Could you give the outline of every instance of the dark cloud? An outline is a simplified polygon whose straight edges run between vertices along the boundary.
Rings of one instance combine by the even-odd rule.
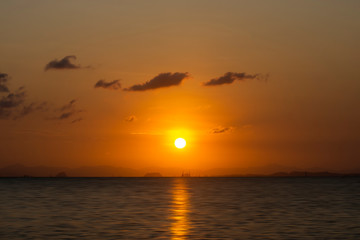
[[[18,88],[15,92],[10,92],[10,91],[7,85],[8,84],[9,78],[8,74],[4,73],[0,73],[0,92],[7,93],[7,95],[0,98],[0,119],[7,119],[14,116],[15,114],[14,120],[18,119],[16,115],[22,114],[20,115],[25,115],[29,113],[33,107],[29,106],[25,107],[24,103],[26,99],[26,92],[24,87],[22,87]],[[20,106],[24,106],[22,110],[18,110],[22,107]]]
[[[79,122],[83,120],[82,118],[78,118],[74,120],[70,123],[75,123]]]
[[[39,104],[37,104],[35,109],[41,111],[45,112],[49,110],[49,103],[45,101],[43,102],[42,102]]]
[[[1,98],[0,103],[0,108],[5,108],[3,109],[10,108],[14,108],[18,106],[24,102],[25,101],[26,93],[22,88],[17,91],[18,92],[13,93],[9,93],[8,95]]]
[[[76,113],[75,111],[69,111],[71,112],[66,112],[61,114],[58,118],[58,119],[63,120],[61,119],[66,119],[70,117]]]
[[[177,72],[173,73],[167,72],[169,73],[161,73],[152,79],[142,84],[137,84],[123,90],[128,91],[143,91],[160,88],[174,86],[181,84],[181,83],[184,79],[189,77],[189,73],[181,73]]]
[[[129,122],[133,122],[137,120],[136,116],[132,115],[130,117],[129,115],[126,119],[125,117],[125,121]]]
[[[10,93],[6,96],[5,96],[0,99],[0,118],[4,119],[9,118],[12,114],[13,110],[14,110],[19,106],[24,103],[26,97],[26,93],[24,89],[25,88],[19,88],[16,92]]]
[[[9,119],[16,120],[20,118],[24,117],[35,112],[46,112],[50,109],[55,111],[60,112],[60,116],[56,117],[56,119],[65,119],[82,111],[78,110],[74,107],[76,100],[72,100],[68,103],[60,108],[56,109],[52,107],[46,102],[35,102],[27,103],[27,93],[24,87],[20,87],[15,91],[11,91],[7,88],[7,84],[9,80],[8,75],[4,73],[0,73],[0,92],[8,92],[5,96],[0,97],[0,119]]]
[[[76,56],[72,55],[68,56],[67,56],[60,60],[55,59],[55,60],[49,62],[45,67],[45,71],[52,69],[61,69],[59,70],[66,69],[76,69],[83,68],[79,65],[74,65],[76,64],[72,63],[72,60],[76,60]]]
[[[35,111],[35,103],[31,103],[31,104],[24,106],[23,107],[21,110],[19,115],[15,117],[15,119],[26,116],[27,115]]]
[[[0,119],[8,119],[10,117],[12,112],[11,111],[11,110],[3,108],[0,107]]]
[[[7,86],[7,83],[9,79],[8,76],[8,74],[2,73],[0,73],[0,92],[9,92],[9,90]]]
[[[242,81],[249,79],[261,79],[266,78],[266,80],[268,76],[264,76],[259,74],[252,74],[254,75],[244,73],[228,72],[221,76],[222,77],[212,79],[202,84],[205,86],[213,86],[226,84],[230,84],[237,80]]]
[[[72,100],[68,103],[63,106],[58,110],[62,111],[65,111],[73,108],[75,104],[76,100],[74,99]]]
[[[116,90],[121,88],[121,84],[120,84],[119,80],[115,80],[110,82],[106,82],[105,80],[100,80],[93,86],[96,88],[103,88],[107,89]]]
[[[47,112],[49,109],[48,103],[46,102],[36,103],[34,102],[27,105],[23,105],[22,109],[20,111],[14,118],[14,120],[24,117],[32,113],[37,112]]]
[[[60,115],[54,119],[63,120],[68,119],[77,114],[82,112],[82,110],[78,110],[75,106],[75,103],[78,102],[74,99],[68,103],[58,109],[59,112],[60,110]],[[73,121],[75,121],[74,119]]]
[[[215,128],[211,130],[211,133],[215,134],[224,133],[229,131],[232,129],[229,127],[218,127],[220,128]]]

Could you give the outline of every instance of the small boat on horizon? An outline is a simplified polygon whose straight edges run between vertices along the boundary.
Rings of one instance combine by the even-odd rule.
[[[184,172],[183,170],[181,177],[191,177],[190,172]]]

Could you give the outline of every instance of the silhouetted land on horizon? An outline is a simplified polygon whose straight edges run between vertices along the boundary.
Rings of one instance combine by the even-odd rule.
[[[360,173],[343,173],[325,172],[280,172],[276,173],[270,174],[263,175],[265,174],[249,174],[241,175],[241,174],[217,176],[218,177],[279,177],[277,178],[286,177],[360,177]]]
[[[183,170],[174,168],[172,169],[161,169],[164,171],[169,173],[164,175],[161,171],[152,171],[148,169],[137,170],[126,168],[107,166],[98,166],[73,168],[40,166],[30,167],[19,164],[15,164],[0,168],[0,177],[63,177],[61,178],[68,177],[180,177]],[[325,171],[274,171],[269,173],[270,170],[277,168],[272,167],[267,173],[261,173],[262,168],[257,168],[251,171],[255,172],[255,173],[245,173],[241,174],[227,173],[231,171],[244,172],[236,169],[212,169],[195,174],[191,174],[191,177],[360,177],[360,171],[355,171],[352,173],[340,173]],[[261,172],[256,174],[256,169],[259,172]]]
[[[149,172],[151,173],[147,173],[143,176],[146,177],[163,177],[160,173],[156,172]]]

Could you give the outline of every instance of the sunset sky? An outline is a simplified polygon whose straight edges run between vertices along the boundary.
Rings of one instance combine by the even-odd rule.
[[[212,0],[150,1],[80,0],[74,1],[22,0],[0,1],[0,55],[0,167],[17,163],[32,166],[40,165],[72,167],[106,165],[138,169],[148,167],[199,169],[224,168],[245,168],[274,164],[303,168],[319,168],[334,171],[342,171],[360,168],[360,0],[337,1],[333,0],[321,1],[308,0],[298,1],[278,0],[268,1]],[[188,144],[182,149],[177,149],[173,143],[178,136],[184,138]]]

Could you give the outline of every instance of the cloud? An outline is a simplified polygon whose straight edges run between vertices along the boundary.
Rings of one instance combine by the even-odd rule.
[[[0,98],[0,119],[6,119],[10,118],[13,114],[13,113],[18,107],[24,103],[26,96],[26,92],[24,89],[24,87],[20,87],[17,91],[11,93],[7,85],[9,80],[9,78],[8,74],[4,73],[0,73],[0,92],[7,93],[7,95]]]
[[[18,117],[22,117],[27,115],[35,111],[34,105],[36,104],[34,103],[32,103],[26,106],[23,106],[23,107]]]
[[[11,115],[12,112],[10,110],[6,109],[0,107],[0,119],[8,119]]]
[[[76,58],[76,56],[72,55],[68,56],[65,56],[63,59],[59,60],[55,59],[55,60],[49,62],[45,67],[45,71],[52,69],[61,69],[59,70],[66,69],[76,69],[83,68],[79,65],[74,65],[76,64],[72,63],[72,59],[75,60]]]
[[[8,74],[2,73],[0,73],[0,92],[9,92],[9,90],[7,86],[7,83],[9,79],[8,78]]]
[[[37,111],[44,112],[45,112],[49,110],[48,104],[49,103],[45,102],[38,103],[33,102],[27,105],[24,105],[20,111],[14,118],[14,120],[21,118],[30,114],[34,112],[39,112]]]
[[[210,132],[213,134],[218,134],[227,132],[231,130],[233,128],[229,127],[220,127],[212,129],[211,130]]]
[[[74,120],[70,123],[75,123],[79,122],[83,120],[82,118],[78,118]]]
[[[62,111],[65,111],[73,108],[76,101],[74,98],[73,100],[72,100],[68,103],[63,106],[58,110]]]
[[[106,81],[101,79],[101,80],[98,81],[94,86],[94,88],[103,88],[112,90],[116,90],[121,88],[121,84],[120,84],[119,80],[115,80],[110,82],[106,82]]]
[[[82,111],[75,108],[76,100],[72,100],[68,103],[61,107],[57,109],[52,107],[46,102],[35,102],[27,103],[27,92],[24,87],[20,87],[15,91],[11,91],[7,88],[7,84],[9,80],[8,75],[4,73],[0,73],[0,92],[6,92],[8,93],[0,98],[0,119],[9,119],[16,120],[20,118],[24,117],[35,112],[47,112],[50,108],[55,111],[60,112],[60,115],[54,119],[66,119]]]
[[[7,85],[9,81],[9,77],[8,74],[0,73],[0,92],[6,93],[8,94],[0,99],[0,119],[9,119],[11,116],[14,121],[20,117],[27,115],[36,110],[37,107],[35,103],[32,103],[28,105],[25,105],[26,96],[27,94],[24,87],[20,87],[14,92],[10,92],[10,91]]]
[[[252,74],[254,75],[244,73],[228,72],[221,76],[222,77],[212,79],[202,84],[205,86],[214,86],[226,84],[230,84],[237,80],[242,81],[249,79],[263,79],[263,78],[267,79],[268,77],[268,75],[264,76],[259,74]]]
[[[24,102],[26,96],[26,92],[22,89],[24,88],[20,88],[17,92],[13,93],[9,93],[8,95],[1,98],[0,103],[0,108],[14,108],[18,106]]]
[[[70,117],[76,113],[75,111],[69,111],[71,112],[66,112],[61,114],[58,118],[58,119],[63,120],[61,119],[66,119]]]
[[[189,77],[189,75],[187,72],[183,73],[177,72],[173,73],[167,72],[169,73],[161,73],[152,79],[142,84],[137,84],[123,90],[128,91],[143,91],[172,86],[180,85],[181,83],[184,79]]]
[[[10,93],[6,96],[3,96],[0,100],[0,118],[3,119],[9,118],[12,114],[13,110],[17,108],[19,106],[24,103],[26,97],[26,93],[23,87],[20,87],[16,92]]]
[[[126,119],[125,117],[125,121],[129,122],[133,122],[137,120],[137,117],[133,115],[128,116]]]
[[[68,103],[59,108],[60,114],[59,116],[54,119],[63,120],[68,119],[77,114],[78,113],[83,112],[82,110],[78,110],[75,106],[75,103],[78,102],[74,99]],[[75,121],[74,119],[73,121]]]

